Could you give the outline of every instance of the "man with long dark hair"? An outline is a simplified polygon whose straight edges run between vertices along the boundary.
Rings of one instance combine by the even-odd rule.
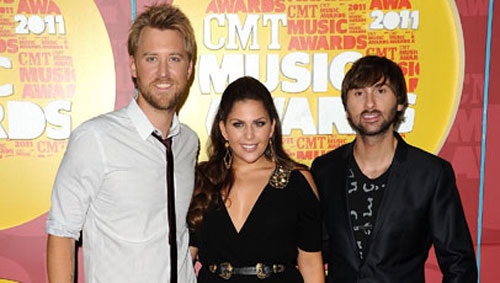
[[[340,282],[344,283],[359,282],[382,283],[424,282],[424,266],[430,247],[434,246],[443,277],[443,282],[472,283],[477,281],[477,272],[473,247],[455,181],[453,169],[447,161],[407,144],[395,130],[402,121],[404,112],[408,104],[405,80],[400,67],[389,59],[375,56],[366,56],[355,62],[343,80],[341,95],[349,123],[356,133],[355,141],[315,159],[312,166],[312,172],[319,191],[326,231],[329,237],[323,251],[328,265],[328,282]]]

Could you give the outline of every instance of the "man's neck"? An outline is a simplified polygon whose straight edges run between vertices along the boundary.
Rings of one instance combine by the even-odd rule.
[[[146,112],[146,115],[155,128],[159,129],[162,132],[163,136],[162,138],[165,139],[168,137],[172,122],[174,113],[174,111],[158,111],[160,112],[156,112],[153,114],[147,114]]]
[[[162,138],[165,139],[168,137],[174,114],[176,110],[160,110],[155,108],[150,105],[145,101],[139,97],[137,100],[138,105],[155,128],[160,130],[163,134]]]
[[[363,173],[370,178],[376,178],[385,172],[390,166],[392,162],[397,145],[397,140],[391,129],[377,136],[362,136],[358,134],[353,148],[353,152],[356,162]]]

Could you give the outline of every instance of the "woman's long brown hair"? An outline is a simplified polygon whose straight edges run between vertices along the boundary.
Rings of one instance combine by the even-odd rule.
[[[276,163],[288,169],[306,167],[293,161],[283,149],[282,142],[281,123],[270,93],[262,83],[251,77],[242,77],[228,85],[223,93],[219,107],[213,122],[209,139],[208,150],[208,160],[197,165],[195,172],[195,187],[187,218],[189,228],[196,231],[202,224],[204,215],[208,210],[222,206],[229,193],[234,182],[234,173],[232,168],[226,169],[223,160],[226,153],[225,142],[219,127],[219,122],[223,120],[224,124],[236,101],[253,100],[261,102],[269,116],[271,120],[275,120],[275,127],[273,136],[271,137],[273,149],[268,146],[265,152],[265,157],[271,160],[272,150],[274,151]]]

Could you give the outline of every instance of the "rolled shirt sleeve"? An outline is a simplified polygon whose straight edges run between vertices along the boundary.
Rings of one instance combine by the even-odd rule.
[[[104,174],[104,155],[102,146],[99,142],[96,132],[90,129],[84,124],[75,130],[72,134],[69,141],[67,150],[60,165],[53,188],[51,200],[52,204],[48,217],[46,228],[46,232],[49,234],[62,237],[69,237],[79,240],[80,233],[88,210],[91,202],[101,185]]]

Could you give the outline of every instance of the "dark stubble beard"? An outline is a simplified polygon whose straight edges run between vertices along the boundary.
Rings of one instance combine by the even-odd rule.
[[[392,124],[394,124],[396,120],[397,108],[397,104],[389,111],[389,115],[386,120],[385,118],[382,123],[377,129],[373,131],[369,131],[369,130],[362,126],[361,121],[357,126],[352,120],[351,114],[347,110],[347,119],[351,127],[355,130],[358,135],[366,137],[371,137],[381,135],[386,133]],[[360,116],[367,113],[377,113],[381,114],[381,112],[377,110],[373,111],[363,111]]]
[[[144,99],[154,108],[158,110],[165,111],[170,111],[175,109],[180,99],[181,94],[175,93],[173,98],[171,99],[169,104],[167,106],[163,105],[162,105],[157,101],[152,93],[147,87],[142,84],[140,78],[136,79],[138,90]],[[154,81],[153,84],[155,83]]]

